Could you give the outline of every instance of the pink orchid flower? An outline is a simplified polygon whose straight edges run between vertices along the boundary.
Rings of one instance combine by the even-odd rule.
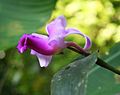
[[[78,30],[73,28],[71,28],[65,29],[66,25],[66,20],[64,16],[60,16],[56,18],[56,19],[46,26],[46,30],[48,34],[48,36],[43,35],[35,33],[29,34],[24,34],[20,39],[18,43],[17,48],[19,52],[19,53],[23,53],[24,52],[29,48],[31,49],[31,53],[32,55],[36,55],[39,61],[41,67],[47,67],[48,65],[51,61],[53,55],[57,53],[60,53],[63,49],[71,46],[79,50],[81,49],[81,47],[75,43],[73,42],[69,42],[64,40],[64,38],[70,34],[79,34],[85,38],[86,40],[86,41],[85,45],[83,49],[86,50],[90,48],[91,47],[91,43],[90,38]]]

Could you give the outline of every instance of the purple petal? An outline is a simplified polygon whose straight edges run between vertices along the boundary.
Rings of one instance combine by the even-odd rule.
[[[31,54],[32,55],[36,55],[37,52],[31,49],[30,55]]]
[[[27,39],[27,45],[29,48],[34,50],[39,53],[46,55],[52,55],[54,52],[54,47],[50,46],[48,43],[48,39],[44,38],[42,37],[44,36],[41,36],[37,37],[39,36],[30,35]]]
[[[61,48],[60,49],[66,48],[66,44],[65,43],[64,38],[54,38],[56,39],[52,38],[54,39],[51,38],[50,42],[49,40],[49,45],[55,48],[59,48],[57,49]]]
[[[62,35],[65,30],[66,24],[66,20],[64,16],[60,16],[57,18],[49,24],[46,26],[46,30],[48,33],[50,38],[53,37],[58,36],[62,36]]]
[[[56,20],[60,19],[61,20],[61,24],[65,27],[66,27],[66,20],[64,16],[62,15],[63,16],[59,16]]]
[[[24,34],[20,39],[18,43],[17,48],[20,54],[21,53],[22,53],[28,49],[26,48],[28,48],[26,44],[27,42],[27,38],[29,35],[28,34]]]
[[[35,51],[44,55],[52,55],[56,52],[56,48],[50,45],[49,44],[49,38],[47,36],[41,35],[34,33],[32,35],[28,34],[24,34],[20,39],[19,44],[18,42],[17,48],[20,53],[22,53],[28,49],[26,48],[29,48],[35,50]]]
[[[45,39],[49,40],[47,39],[49,39],[48,36],[35,33],[32,33],[33,36]]]
[[[89,37],[87,36],[85,36],[86,40],[86,42],[84,48],[85,49],[89,49],[92,45],[92,43]]]
[[[47,67],[50,62],[51,62],[52,56],[48,56],[44,55],[41,54],[36,52],[37,51],[31,50],[31,54],[36,55],[39,61],[40,66],[43,67]]]
[[[84,48],[85,49],[89,49],[91,47],[92,43],[89,37],[84,34],[78,30],[76,29],[70,28],[66,30],[66,35],[65,33],[64,37],[70,34],[79,34],[84,37],[85,37],[86,41]]]

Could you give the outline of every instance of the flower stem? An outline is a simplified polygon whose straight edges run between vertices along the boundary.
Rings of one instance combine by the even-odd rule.
[[[115,73],[119,75],[120,75],[120,70],[117,69],[107,63],[98,57],[98,59],[96,63],[98,65],[102,67]],[[66,47],[69,49],[75,52],[83,55],[83,56],[87,56],[91,54],[83,50],[81,51],[76,49],[72,47]]]

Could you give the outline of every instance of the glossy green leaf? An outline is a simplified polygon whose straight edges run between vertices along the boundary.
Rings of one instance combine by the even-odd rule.
[[[92,66],[93,68],[93,66],[97,60],[97,58],[96,53],[93,53],[93,54],[85,58],[80,60],[80,59],[75,61],[67,66],[67,67],[64,68],[54,75],[53,80],[52,78],[51,89],[51,95],[85,95],[86,83],[87,74],[91,68]]]
[[[89,74],[87,88],[87,95],[120,95],[120,76],[115,74],[114,73],[104,69],[98,66],[97,66],[91,70]],[[118,43],[110,50],[109,55],[104,57],[104,60],[110,64],[111,65],[117,68],[119,68],[120,66],[120,43]]]
[[[48,20],[50,16],[52,11],[54,8],[56,1],[57,0],[0,0],[0,50],[2,49],[6,49],[13,46],[17,44],[17,42],[21,35],[25,33],[29,33],[36,32],[38,28],[39,28],[44,25],[47,20]]]

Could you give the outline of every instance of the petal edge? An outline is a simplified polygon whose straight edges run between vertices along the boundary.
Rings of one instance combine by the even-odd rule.
[[[69,28],[66,30],[66,34],[63,36],[65,37],[71,34],[79,34],[84,37],[86,41],[83,49],[86,50],[90,48],[92,44],[92,43],[89,37],[87,36],[83,33],[76,29],[72,28]]]
[[[52,57],[53,56],[47,56],[39,53],[33,50],[31,50],[31,54],[34,55],[36,55],[38,59],[39,63],[41,67],[47,67],[51,61]]]

